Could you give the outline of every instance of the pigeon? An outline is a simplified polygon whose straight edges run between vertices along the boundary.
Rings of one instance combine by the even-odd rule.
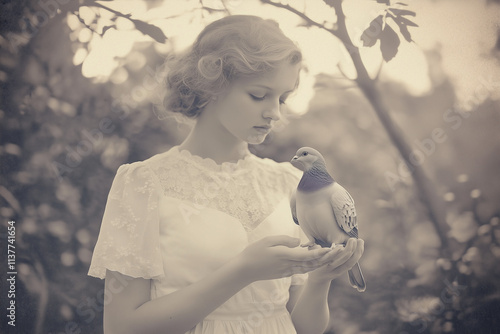
[[[358,238],[358,229],[356,213],[354,202],[347,190],[334,180],[328,172],[324,158],[317,150],[309,147],[304,147],[299,149],[291,161],[293,166],[304,172],[296,190],[291,196],[290,205],[294,222],[301,228],[310,241],[302,246],[312,247],[316,244],[322,247],[329,247],[340,244],[345,246],[349,238]],[[366,284],[358,262],[348,272],[350,284],[360,292],[366,291]]]

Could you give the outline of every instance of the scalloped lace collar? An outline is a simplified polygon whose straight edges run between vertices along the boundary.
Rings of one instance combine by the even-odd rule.
[[[189,161],[199,166],[213,171],[234,172],[234,171],[248,168],[250,164],[254,157],[254,155],[247,149],[244,157],[234,162],[224,162],[221,164],[219,164],[210,158],[204,158],[200,156],[192,154],[191,152],[185,149],[180,150],[179,145],[175,145],[168,151],[172,154],[177,154],[185,160]]]

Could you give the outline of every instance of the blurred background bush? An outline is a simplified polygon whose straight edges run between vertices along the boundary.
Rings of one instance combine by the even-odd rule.
[[[342,279],[331,286],[332,319],[330,333],[498,333],[499,324],[500,193],[499,76],[500,38],[491,17],[499,17],[498,1],[425,1],[415,7],[393,4],[384,0],[345,0],[346,17],[360,16],[361,32],[391,4],[398,10],[415,10],[420,27],[409,26],[416,43],[407,43],[404,33],[388,47],[400,53],[387,63],[387,49],[366,48],[364,62],[373,78],[380,62],[384,64],[376,84],[380,97],[418,161],[417,167],[427,175],[445,221],[440,235],[411,171],[407,170],[395,143],[354,80],[345,54],[328,44],[336,38],[321,35],[322,31],[284,6],[266,5],[266,15],[276,18],[286,32],[293,31],[306,56],[303,86],[291,101],[286,124],[263,143],[250,149],[260,156],[287,162],[300,146],[312,146],[324,153],[333,176],[349,190],[357,202],[361,237],[367,241],[362,263],[369,288],[359,295]],[[0,325],[2,333],[102,333],[103,281],[86,276],[112,178],[120,164],[146,159],[181,142],[190,129],[152,106],[158,103],[166,56],[187,46],[206,23],[228,14],[263,13],[261,1],[166,1],[20,0],[0,3],[0,153],[1,165],[0,203],[2,251],[5,255],[8,221],[16,221],[17,311],[16,328],[11,328],[4,319]],[[461,62],[464,71],[450,72],[449,41],[436,27],[436,17],[447,23],[461,19],[451,11],[459,6],[466,15],[477,15],[462,30],[452,31],[462,43],[467,38],[473,45],[459,45],[465,52],[453,56]],[[336,27],[335,11],[329,12],[338,0],[309,2],[289,1],[291,7],[327,28]],[[436,34],[439,43],[423,48],[419,37]],[[0,259],[2,282],[6,280],[7,257]],[[468,63],[466,55],[474,48],[478,63]],[[2,296],[1,309],[6,310],[8,299]],[[320,19],[320,14],[329,15],[330,22]]]

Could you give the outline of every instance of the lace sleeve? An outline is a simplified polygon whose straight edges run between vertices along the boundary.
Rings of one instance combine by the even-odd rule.
[[[109,193],[97,243],[95,247],[88,275],[104,279],[107,269],[133,277],[153,278],[164,275],[159,244],[159,226],[158,205],[159,197],[158,184],[155,180],[155,176],[146,164],[139,162],[131,164],[122,165],[118,170]]]

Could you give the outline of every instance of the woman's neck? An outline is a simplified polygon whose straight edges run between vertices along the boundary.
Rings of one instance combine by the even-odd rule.
[[[245,157],[248,153],[248,145],[247,143],[236,138],[224,128],[219,129],[219,131],[214,131],[214,125],[207,122],[198,120],[185,140],[179,145],[179,149],[184,149],[195,155],[205,158],[209,158],[213,160],[218,164],[221,164],[225,162],[235,162]]]

